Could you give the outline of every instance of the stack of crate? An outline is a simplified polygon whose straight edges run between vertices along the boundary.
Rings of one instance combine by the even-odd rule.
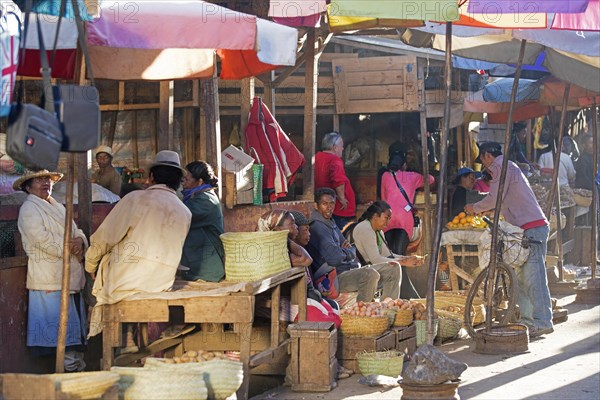
[[[328,392],[336,386],[336,382],[338,365],[336,357],[337,341],[337,330],[332,322],[311,322],[307,321],[289,325],[288,330],[291,342],[291,358],[288,373],[293,391],[306,392]]]
[[[401,327],[393,327],[391,332],[395,332],[396,336],[396,350],[404,352],[407,355],[412,355],[416,350],[416,327],[413,323],[409,326]]]

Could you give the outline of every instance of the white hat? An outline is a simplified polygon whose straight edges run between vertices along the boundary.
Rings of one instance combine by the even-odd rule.
[[[112,157],[113,155],[113,151],[111,147],[103,145],[99,146],[98,146],[95,151],[97,156],[99,153],[106,153],[110,156]]]
[[[149,169],[150,169],[156,166],[167,166],[174,167],[180,169],[183,173],[187,172],[181,166],[179,154],[173,151],[169,150],[162,150],[156,154],[154,162],[150,165]]]
[[[63,175],[62,173],[55,172],[51,172],[45,169],[38,171],[26,171],[24,175],[17,179],[13,184],[13,190],[23,190],[22,185],[29,180],[38,177],[48,177],[55,183],[62,179]]]

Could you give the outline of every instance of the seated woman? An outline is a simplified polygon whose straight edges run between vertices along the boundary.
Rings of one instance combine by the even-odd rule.
[[[345,231],[349,241],[353,242],[364,261],[369,264],[368,268],[373,268],[381,275],[379,285],[383,286],[382,298],[389,297],[395,299],[399,298],[402,277],[401,266],[414,267],[424,264],[419,256],[403,256],[395,254],[389,249],[383,232],[392,216],[392,210],[390,205],[384,201],[380,200],[373,203],[363,214],[358,221],[349,226]]]
[[[448,217],[450,221],[456,216],[463,211],[466,204],[477,202],[486,196],[486,195],[476,191],[473,188],[475,181],[475,171],[467,167],[463,167],[458,170],[457,175],[453,182],[456,186],[454,193],[452,196],[450,204],[450,211]]]
[[[192,214],[191,225],[188,234],[184,243],[181,264],[189,269],[185,274],[185,280],[201,280],[215,282],[221,281],[225,277],[224,262],[224,249],[219,236],[224,232],[223,216],[219,200],[214,190],[218,185],[218,180],[214,174],[212,167],[204,161],[194,161],[186,166],[187,172],[183,178],[182,186],[183,186],[184,203],[190,210]]]

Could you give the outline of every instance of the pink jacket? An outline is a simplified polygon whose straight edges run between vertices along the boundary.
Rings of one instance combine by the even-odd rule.
[[[413,231],[413,217],[411,211],[404,210],[408,203],[397,186],[393,176],[390,172],[385,172],[382,177],[381,186],[381,196],[383,200],[390,204],[392,211],[392,216],[385,231],[393,229],[404,229],[410,238]],[[417,189],[424,186],[424,180],[421,174],[414,172],[396,171],[396,177],[406,193],[409,199],[413,201]],[[430,174],[428,183],[433,184],[435,180]]]

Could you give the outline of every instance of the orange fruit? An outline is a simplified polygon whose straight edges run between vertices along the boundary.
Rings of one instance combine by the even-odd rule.
[[[464,212],[460,212],[458,215],[459,218],[464,218],[466,217],[466,213]]]
[[[461,225],[463,225],[467,224],[467,219],[465,217],[461,217],[459,222],[460,222]]]

